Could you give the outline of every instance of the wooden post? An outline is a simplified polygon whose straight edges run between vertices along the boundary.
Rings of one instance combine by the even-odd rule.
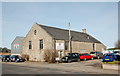
[[[70,22],[69,25],[69,49],[70,53],[72,53],[72,49],[71,40],[71,35],[70,26]]]

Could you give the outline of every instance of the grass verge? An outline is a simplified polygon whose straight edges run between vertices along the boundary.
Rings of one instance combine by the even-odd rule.
[[[103,64],[116,64],[120,65],[120,61],[116,61],[112,62],[103,62]]]

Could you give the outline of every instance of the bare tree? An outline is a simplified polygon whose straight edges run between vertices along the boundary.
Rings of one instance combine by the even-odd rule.
[[[45,50],[45,55],[44,53],[45,57],[45,61],[51,63],[55,63],[55,59],[57,56],[57,54],[55,50]]]
[[[25,61],[29,61],[29,55],[25,54],[23,54],[21,55],[24,60],[25,58]]]

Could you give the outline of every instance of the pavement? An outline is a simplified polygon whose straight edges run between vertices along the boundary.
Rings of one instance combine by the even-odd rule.
[[[78,62],[66,63],[54,63],[38,62],[24,62],[20,63],[8,62],[7,63],[3,62],[2,65],[2,73],[5,74],[118,74],[118,71],[116,70],[105,70],[101,68],[101,59],[97,59],[93,60],[83,61]]]

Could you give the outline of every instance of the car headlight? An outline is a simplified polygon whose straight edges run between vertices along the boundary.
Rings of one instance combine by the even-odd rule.
[[[17,60],[19,60],[18,58]]]

